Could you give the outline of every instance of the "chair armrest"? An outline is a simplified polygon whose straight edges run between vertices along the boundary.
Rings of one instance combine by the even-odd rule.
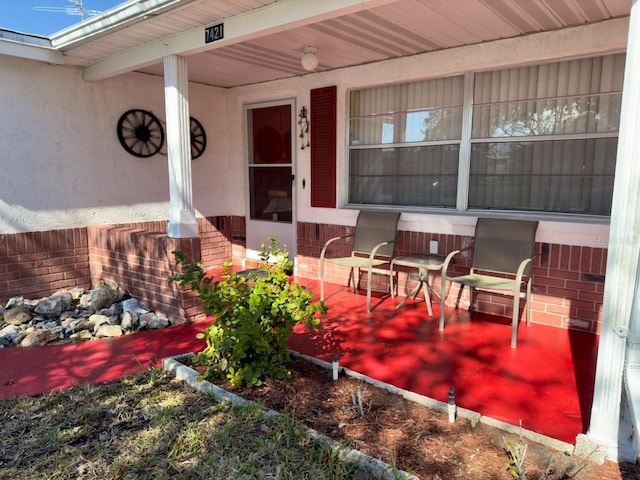
[[[450,264],[454,258],[456,256],[461,253],[465,251],[467,251],[473,248],[473,246],[469,246],[458,250],[451,251],[446,257],[443,263],[442,272],[443,279],[447,277],[447,271],[449,267]]]
[[[534,258],[536,258],[540,254],[536,254],[531,257],[523,259],[521,263],[519,265],[516,274],[516,281],[520,284],[524,275],[524,271],[528,264],[532,262]]]
[[[378,244],[374,247],[369,255],[369,261],[368,268],[371,269],[372,267],[373,261],[376,255],[377,255],[377,251],[382,247],[390,244],[394,244],[398,241],[396,240],[387,240],[389,241],[382,242]]]
[[[322,249],[320,258],[323,259],[325,258],[325,254],[327,249],[330,244],[339,240],[354,236],[356,234],[348,234],[346,235],[334,237],[325,242],[325,243]]]
[[[376,245],[372,250],[370,254],[370,258],[374,258],[377,254],[377,251],[382,247],[387,245],[396,243],[398,241],[396,240],[387,240]]]

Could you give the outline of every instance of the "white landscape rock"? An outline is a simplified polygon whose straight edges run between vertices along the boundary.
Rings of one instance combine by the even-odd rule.
[[[94,335],[98,338],[115,337],[122,336],[124,333],[120,325],[101,324]]]
[[[142,330],[167,328],[173,324],[162,312],[155,312],[143,305],[138,299],[132,298],[115,282],[106,282],[100,281],[93,290],[87,291],[78,287],[59,291],[50,296],[35,300],[30,300],[20,296],[11,298],[4,306],[0,306],[0,348],[23,347],[56,343],[64,343],[125,335]]]

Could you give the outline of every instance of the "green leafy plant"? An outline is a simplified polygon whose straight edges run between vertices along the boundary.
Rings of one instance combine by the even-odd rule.
[[[178,250],[172,252],[182,273],[168,279],[179,283],[180,288],[193,290],[198,293],[204,311],[216,318],[200,337],[206,340],[206,348],[196,356],[196,363],[209,367],[200,379],[217,380],[227,378],[233,386],[259,386],[265,377],[286,378],[290,373],[286,367],[290,354],[287,344],[295,325],[301,323],[313,328],[317,327],[320,321],[316,314],[323,314],[327,311],[323,302],[312,303],[313,294],[304,287],[290,280],[288,275],[293,265],[286,250],[280,250],[274,238],[270,238],[268,246],[262,245],[263,267],[247,273],[232,272],[230,263],[224,264],[220,278],[208,277],[200,264],[187,261],[186,255]]]

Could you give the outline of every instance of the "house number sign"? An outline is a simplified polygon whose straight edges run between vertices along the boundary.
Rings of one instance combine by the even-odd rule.
[[[210,43],[224,38],[224,23],[219,24],[215,25],[205,28],[205,43]]]

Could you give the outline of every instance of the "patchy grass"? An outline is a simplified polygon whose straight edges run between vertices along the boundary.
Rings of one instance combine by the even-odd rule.
[[[264,418],[258,406],[240,407],[222,403],[159,370],[151,370],[108,384],[97,386],[86,385],[34,398],[22,398],[0,401],[0,479],[80,479],[84,480],[183,479],[213,480],[226,479],[338,479],[371,480],[375,478],[359,466],[341,461],[338,454],[310,438],[304,425],[371,456],[424,479],[502,480],[512,478],[505,441],[518,442],[518,437],[484,424],[475,425],[463,418],[448,424],[447,415],[407,401],[389,392],[348,377],[333,381],[326,370],[300,359],[294,359],[290,365],[293,376],[286,380],[271,380],[256,388],[226,388],[246,399],[286,414],[282,416]],[[599,466],[528,441],[527,457],[523,467],[530,480],[636,480],[640,478],[638,465],[605,463]]]
[[[298,421],[289,416],[263,418],[258,407],[240,407],[218,402],[194,390],[183,382],[157,370],[150,370],[112,383],[96,386],[86,385],[33,398],[24,397],[1,401],[0,419],[0,479],[176,479],[336,479],[371,478],[357,466],[339,461],[329,449],[311,439]]]

